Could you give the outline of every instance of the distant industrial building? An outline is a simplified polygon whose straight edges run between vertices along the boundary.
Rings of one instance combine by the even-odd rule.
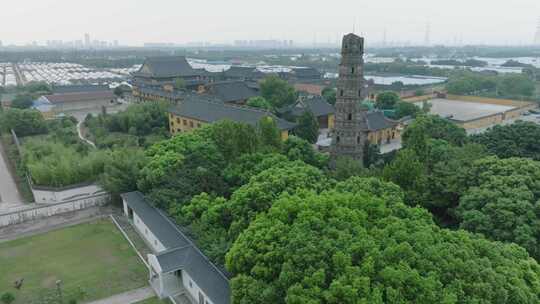
[[[450,120],[466,129],[468,133],[477,133],[495,125],[503,124],[518,119],[522,114],[538,107],[536,103],[511,100],[487,98],[480,97],[447,95],[446,98],[437,98],[427,101],[431,106],[430,113]]]

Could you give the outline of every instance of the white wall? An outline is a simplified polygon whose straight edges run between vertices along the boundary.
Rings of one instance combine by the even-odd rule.
[[[158,253],[167,249],[152,232],[145,224],[136,213],[137,212],[133,211],[133,223],[139,233],[155,253]]]
[[[59,203],[41,206],[35,204],[26,209],[8,213],[0,214],[0,227],[18,224],[51,216],[75,211],[97,206],[101,206],[107,204],[110,199],[110,195],[106,193],[105,194],[95,195],[95,196]]]
[[[104,192],[104,190],[97,185],[93,184],[91,185],[85,185],[80,187],[72,188],[60,191],[54,190],[53,189],[49,190],[44,188],[36,187],[32,187],[32,191],[34,196],[35,202],[39,204],[52,204],[75,199],[82,199],[86,197],[90,197],[97,194]]]
[[[213,304],[213,303],[209,297],[202,291],[196,283],[189,275],[186,271],[182,270],[182,279],[185,290],[189,293],[191,297],[197,301],[199,300],[199,292],[200,292],[204,295],[205,299],[209,304]],[[191,287],[190,285],[191,282]]]

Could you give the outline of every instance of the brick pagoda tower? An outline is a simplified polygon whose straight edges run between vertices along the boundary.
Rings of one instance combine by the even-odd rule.
[[[361,103],[367,95],[363,71],[364,39],[352,33],[344,36],[342,46],[342,58],[339,67],[339,78],[337,84],[337,91],[335,124],[335,128],[333,134],[331,150],[331,159],[334,164],[338,157],[346,156],[358,161],[362,162],[364,154],[364,149],[367,139],[368,130],[366,110]]]

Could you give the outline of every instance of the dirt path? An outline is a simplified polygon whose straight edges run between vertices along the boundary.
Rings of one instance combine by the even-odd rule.
[[[83,141],[95,148],[96,148],[95,144],[91,141],[85,138],[82,133],[82,125],[84,121],[85,120],[80,120],[77,125],[77,130],[79,138]]]
[[[19,207],[24,203],[22,197],[19,192],[15,181],[8,168],[7,158],[6,158],[1,141],[0,143],[0,211],[5,211],[11,208],[15,207]]]
[[[130,304],[135,303],[154,297],[155,295],[151,287],[145,287],[139,289],[133,290],[104,299],[96,301],[85,303],[88,304]]]

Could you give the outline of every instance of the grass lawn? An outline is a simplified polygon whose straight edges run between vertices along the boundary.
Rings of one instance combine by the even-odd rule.
[[[8,291],[14,294],[16,298],[15,304],[27,304],[54,293],[56,280],[62,280],[63,292],[66,300],[73,298],[85,301],[99,299],[147,285],[147,271],[144,265],[138,258],[135,252],[114,225],[107,219],[54,231],[44,234],[16,240],[5,243],[0,243],[0,294]],[[16,290],[13,286],[15,281],[24,277],[24,282],[21,290]]]

